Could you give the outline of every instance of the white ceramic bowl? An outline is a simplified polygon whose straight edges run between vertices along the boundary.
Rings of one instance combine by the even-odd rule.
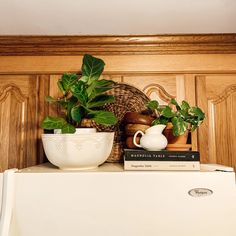
[[[109,156],[111,152],[113,144],[114,133],[104,132],[97,132],[99,133],[79,134],[42,134],[43,146],[47,157],[50,162],[61,169],[66,170],[89,169],[95,168],[105,162]]]

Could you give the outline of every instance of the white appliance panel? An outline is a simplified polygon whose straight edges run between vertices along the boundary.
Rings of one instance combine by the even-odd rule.
[[[73,172],[29,172],[15,173],[15,198],[11,230],[11,236],[50,236],[54,235],[61,236],[76,236],[80,235],[87,236],[142,236],[146,235],[151,236],[157,235],[166,236],[207,236],[211,235],[218,236],[236,236],[236,205],[235,176],[233,172],[229,173],[216,171],[206,172],[151,171],[147,172],[143,171],[131,172],[118,171],[114,172],[107,171]],[[189,190],[200,189],[208,189],[209,195],[203,196],[190,196]]]

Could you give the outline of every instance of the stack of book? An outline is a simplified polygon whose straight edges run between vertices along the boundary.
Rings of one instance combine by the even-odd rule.
[[[124,149],[124,169],[127,170],[200,170],[200,157],[199,152],[195,151],[169,151],[165,150],[159,151],[151,151],[132,149]]]

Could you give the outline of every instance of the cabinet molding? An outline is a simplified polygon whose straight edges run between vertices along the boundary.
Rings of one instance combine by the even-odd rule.
[[[211,102],[215,105],[222,102],[228,98],[231,94],[236,92],[236,84],[231,84],[233,85],[228,86],[221,94],[214,98],[213,98]]]
[[[81,55],[88,53],[99,55],[126,55],[153,54],[153,55],[162,54],[216,54],[214,53],[227,54],[236,53],[236,34],[191,34],[187,35],[140,35],[126,36],[128,35],[120,36],[103,36],[99,35],[91,36],[0,36],[0,55],[3,56],[26,55],[33,56],[41,55],[45,56],[56,55]]]
[[[0,103],[4,102],[8,96],[10,94],[8,93],[13,93],[15,97],[18,101],[19,102],[24,102],[24,101],[26,98],[22,93],[20,89],[14,84],[9,84],[5,85],[5,86],[1,88],[0,93]]]
[[[157,97],[166,103],[169,103],[172,98],[174,98],[176,97],[172,95],[167,92],[164,87],[158,84],[149,84],[151,85],[147,85],[143,90],[148,97],[151,97],[151,94],[154,93],[158,96]]]

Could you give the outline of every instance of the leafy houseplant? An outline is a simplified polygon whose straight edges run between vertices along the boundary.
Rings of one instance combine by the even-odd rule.
[[[111,80],[99,79],[104,69],[105,64],[102,60],[87,54],[83,58],[83,62],[80,75],[72,73],[64,73],[57,83],[58,88],[62,94],[62,97],[56,98],[49,96],[46,97],[46,102],[59,104],[64,113],[64,117],[54,117],[48,116],[42,121],[41,126],[44,129],[50,130],[57,129],[61,129],[63,133],[75,133],[75,128],[79,127],[83,118],[92,119],[98,124],[107,125],[113,125],[117,123],[117,119],[113,113],[108,111],[105,111],[101,108],[106,104],[115,102],[115,97],[104,93],[113,88],[116,83]]]
[[[193,132],[203,121],[205,117],[204,113],[200,108],[196,106],[192,107],[188,104],[188,102],[183,100],[179,105],[175,99],[171,99],[170,103],[167,106],[161,107],[157,101],[155,100],[150,101],[147,105],[148,108],[155,111],[157,117],[152,123],[152,125],[163,124],[168,125],[166,124],[170,123],[174,126],[173,127],[172,131],[174,136],[178,136],[182,135],[187,131]]]

